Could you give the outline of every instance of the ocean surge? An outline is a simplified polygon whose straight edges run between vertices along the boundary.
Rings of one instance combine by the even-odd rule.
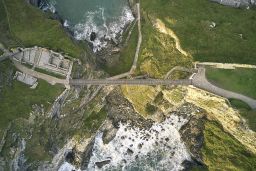
[[[96,136],[92,154],[88,166],[87,171],[112,170],[118,170],[129,171],[134,170],[138,171],[151,170],[176,171],[184,169],[183,162],[192,160],[190,154],[181,138],[179,131],[183,125],[187,123],[189,119],[173,114],[162,123],[154,123],[150,129],[142,129],[125,124],[120,123],[119,128],[114,139],[107,144],[104,144],[102,139],[103,133],[99,132]],[[70,168],[75,169],[71,164],[64,163],[59,171],[64,171]],[[96,163],[105,163],[106,164],[98,165]]]
[[[120,123],[120,127],[114,139],[108,144],[104,144],[102,138],[103,133],[99,133],[96,137],[94,146],[93,153],[88,166],[88,170],[110,170],[114,169],[123,170],[166,170],[170,171],[181,170],[183,169],[182,163],[186,160],[190,161],[191,159],[189,153],[186,148],[180,137],[179,129],[188,121],[180,116],[172,115],[161,123],[155,123],[150,129],[146,130],[142,130],[138,128],[125,124]],[[94,164],[97,162],[106,161],[108,160],[111,162],[100,168]]]
[[[86,12],[84,21],[77,24],[72,28],[70,28],[74,31],[74,35],[77,40],[87,40],[87,41],[92,43],[93,45],[93,50],[94,52],[99,51],[103,48],[106,47],[109,40],[116,40],[116,39],[119,34],[121,35],[125,26],[134,20],[134,15],[133,17],[132,12],[129,7],[124,7],[121,16],[117,18],[114,22],[107,23],[107,21],[104,12],[104,8],[99,8],[99,10],[95,11]],[[96,33],[97,37],[96,39],[92,41],[90,40],[90,36],[92,32]],[[97,24],[96,21],[98,20],[102,20],[103,24]]]

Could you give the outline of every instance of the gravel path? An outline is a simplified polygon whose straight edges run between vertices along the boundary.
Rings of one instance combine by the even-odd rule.
[[[237,93],[231,91],[225,90],[214,85],[209,82],[206,77],[205,72],[205,68],[201,68],[203,67],[199,68],[198,73],[195,75],[194,76],[192,82],[193,85],[198,88],[203,89],[210,92],[223,97],[230,99],[230,98],[237,99],[238,99],[248,104],[252,109],[256,109],[256,100],[253,99],[244,95]]]

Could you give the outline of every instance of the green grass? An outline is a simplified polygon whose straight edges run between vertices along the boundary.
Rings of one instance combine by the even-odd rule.
[[[129,41],[128,42],[127,46],[122,48],[119,57],[118,62],[113,66],[103,66],[103,69],[111,75],[116,75],[127,72],[130,70],[133,63],[134,58],[137,45],[138,33],[137,26],[135,26],[134,30],[133,30]],[[126,37],[125,35],[124,37]]]
[[[8,86],[5,77],[3,80],[3,85],[1,82],[2,87],[0,97],[0,129],[4,129],[8,124],[11,120],[22,117],[27,118],[32,109],[32,105],[36,104],[41,105],[42,103],[47,110],[55,99],[57,95],[59,95],[63,89],[62,87],[58,86],[52,86],[45,81],[39,80],[39,83],[36,89],[31,89],[23,83],[13,80]],[[11,61],[5,61],[0,63],[0,72],[4,77],[8,75],[11,71],[16,71],[10,62]],[[9,78],[12,78],[13,74],[12,76]]]
[[[229,101],[231,104],[231,106],[237,109],[242,109],[251,110],[250,106],[244,102],[240,100],[234,99],[229,99]]]
[[[106,118],[107,116],[107,112],[105,108],[104,107],[99,111],[101,112],[95,113],[97,112],[92,112],[84,121],[84,128],[87,132],[91,133],[95,133],[99,128]]]
[[[45,70],[46,69],[36,68],[35,67],[35,71],[45,74],[55,77],[61,79],[66,79],[66,77],[60,74]]]
[[[218,123],[214,122],[207,121],[205,124],[204,137],[204,145],[202,150],[203,156],[203,160],[206,164],[207,165],[209,170],[237,170],[241,171],[254,170],[256,167],[256,155],[251,153],[239,142],[233,137],[224,131]]]
[[[202,61],[226,62],[233,63],[239,63],[256,64],[256,47],[255,49],[256,38],[255,34],[256,30],[256,10],[254,9],[249,10],[243,9],[236,9],[210,2],[207,0],[142,0],[141,2],[143,10],[147,12],[147,15],[152,15],[162,20],[169,28],[173,29],[176,34],[180,38],[182,47],[191,53],[195,60]],[[217,26],[213,29],[210,29],[211,22],[215,22]],[[243,39],[238,35],[243,34]]]
[[[29,47],[34,46],[38,46],[47,47],[56,51],[62,51],[72,56],[77,58],[81,56],[83,52],[82,47],[71,39],[66,33],[59,22],[55,20],[50,19],[50,14],[44,13],[40,10],[30,5],[24,0],[2,0],[0,4],[1,18],[0,29],[4,31],[4,33],[9,33],[4,36],[0,36],[0,41],[4,41],[8,48],[16,45],[7,41],[12,40],[17,40],[24,46]],[[4,9],[3,2],[5,2],[6,8],[8,13],[10,26],[10,30],[9,31],[7,16]]]
[[[182,66],[189,67],[192,62],[191,58],[183,55],[176,49],[174,39],[168,35],[160,33],[153,25],[153,18],[157,18],[156,13],[158,10],[161,11],[166,7],[162,7],[162,3],[158,0],[150,1],[141,1],[142,5],[142,22],[141,20],[142,27],[142,31],[143,39],[139,58],[138,63],[139,67],[139,71],[142,74],[147,74],[153,77],[162,77],[171,69],[176,66]],[[162,9],[153,9],[157,6]],[[150,8],[147,7],[150,6]]]
[[[256,132],[256,111],[251,109],[247,104],[239,100],[233,99],[229,99],[230,102],[233,107],[239,110],[242,117],[245,118],[250,129]]]
[[[3,45],[7,45],[11,47],[13,46],[17,46],[17,42],[15,42],[15,41],[9,30],[8,23],[6,16],[4,5],[2,0],[0,2],[0,34],[1,32],[0,37],[0,43],[5,44]]]
[[[223,69],[207,68],[206,73],[208,80],[216,85],[228,90],[236,92],[253,98],[256,99],[256,93],[255,89],[256,81],[256,69],[242,69],[229,70]]]
[[[248,125],[250,129],[256,132],[256,111],[254,110],[248,110],[241,108],[240,111],[241,116],[246,119]]]

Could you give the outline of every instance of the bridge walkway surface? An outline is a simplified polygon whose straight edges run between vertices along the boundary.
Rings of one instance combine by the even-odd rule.
[[[192,81],[188,79],[180,80],[176,80],[158,79],[120,79],[116,80],[104,79],[96,79],[92,80],[78,79],[73,79],[69,80],[69,82],[70,85],[104,85],[191,85],[192,83]]]
[[[237,93],[223,89],[214,85],[207,80],[205,73],[205,67],[199,65],[198,71],[192,70],[184,70],[182,67],[177,69],[183,69],[184,71],[195,72],[192,79],[177,80],[172,80],[167,78],[163,79],[119,79],[130,74],[128,73],[122,74],[114,77],[103,79],[95,79],[91,80],[81,79],[72,79],[68,80],[64,79],[60,79],[41,73],[35,71],[24,66],[18,62],[13,61],[17,69],[25,73],[40,79],[46,80],[48,82],[52,84],[62,84],[68,87],[74,85],[72,86],[93,85],[102,85],[100,86],[109,85],[182,85],[186,86],[188,85],[192,85],[196,87],[210,92],[217,95],[230,99],[232,98],[241,100],[248,104],[252,109],[256,109],[256,100],[247,96]],[[14,57],[19,52],[2,55],[0,58],[0,62],[8,58]]]

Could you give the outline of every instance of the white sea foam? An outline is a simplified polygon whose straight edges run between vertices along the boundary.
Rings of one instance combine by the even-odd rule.
[[[120,127],[117,133],[115,138],[108,144],[104,144],[102,138],[103,133],[99,133],[96,137],[94,146],[93,153],[88,166],[88,170],[109,170],[113,169],[126,170],[130,170],[135,168],[139,168],[139,170],[183,170],[182,162],[186,160],[191,160],[189,153],[181,139],[179,132],[179,128],[187,122],[187,120],[175,115],[172,115],[162,123],[156,123],[148,130],[141,130],[138,128],[127,125],[120,124]],[[100,162],[106,160],[110,160],[111,162],[100,169],[95,164],[95,162]]]
[[[80,171],[80,168],[79,170],[75,170],[77,169],[72,165],[67,162],[64,162],[58,170],[59,171],[74,171],[72,170],[76,171]]]
[[[99,51],[107,45],[107,41],[111,39],[116,39],[116,38],[118,34],[122,34],[123,30],[126,25],[134,20],[134,18],[131,11],[129,7],[124,7],[121,16],[117,18],[114,22],[108,23],[107,24],[106,18],[104,12],[104,8],[99,8],[99,10],[95,11],[86,12],[84,21],[77,24],[73,27],[74,35],[76,39],[81,40],[86,40],[92,43],[93,45],[93,50],[94,52]],[[93,41],[90,40],[90,35],[93,31],[97,34],[97,38]],[[100,18],[103,22],[104,23],[100,25],[95,22],[95,21]]]
[[[121,170],[125,171],[134,170],[142,171],[147,170],[151,170],[176,171],[184,169],[182,164],[184,160],[191,161],[190,155],[184,143],[181,139],[179,131],[182,126],[188,122],[188,120],[183,118],[184,117],[173,114],[162,123],[154,123],[150,129],[140,129],[136,127],[132,127],[127,124],[120,124],[119,128],[114,139],[107,144],[104,144],[102,139],[103,133],[98,133],[95,139],[92,155],[90,159],[87,171],[112,170]],[[80,171],[80,169],[76,170],[77,168],[66,162],[60,167],[59,171],[73,170]],[[111,162],[100,168],[94,163],[105,161],[107,160]]]

